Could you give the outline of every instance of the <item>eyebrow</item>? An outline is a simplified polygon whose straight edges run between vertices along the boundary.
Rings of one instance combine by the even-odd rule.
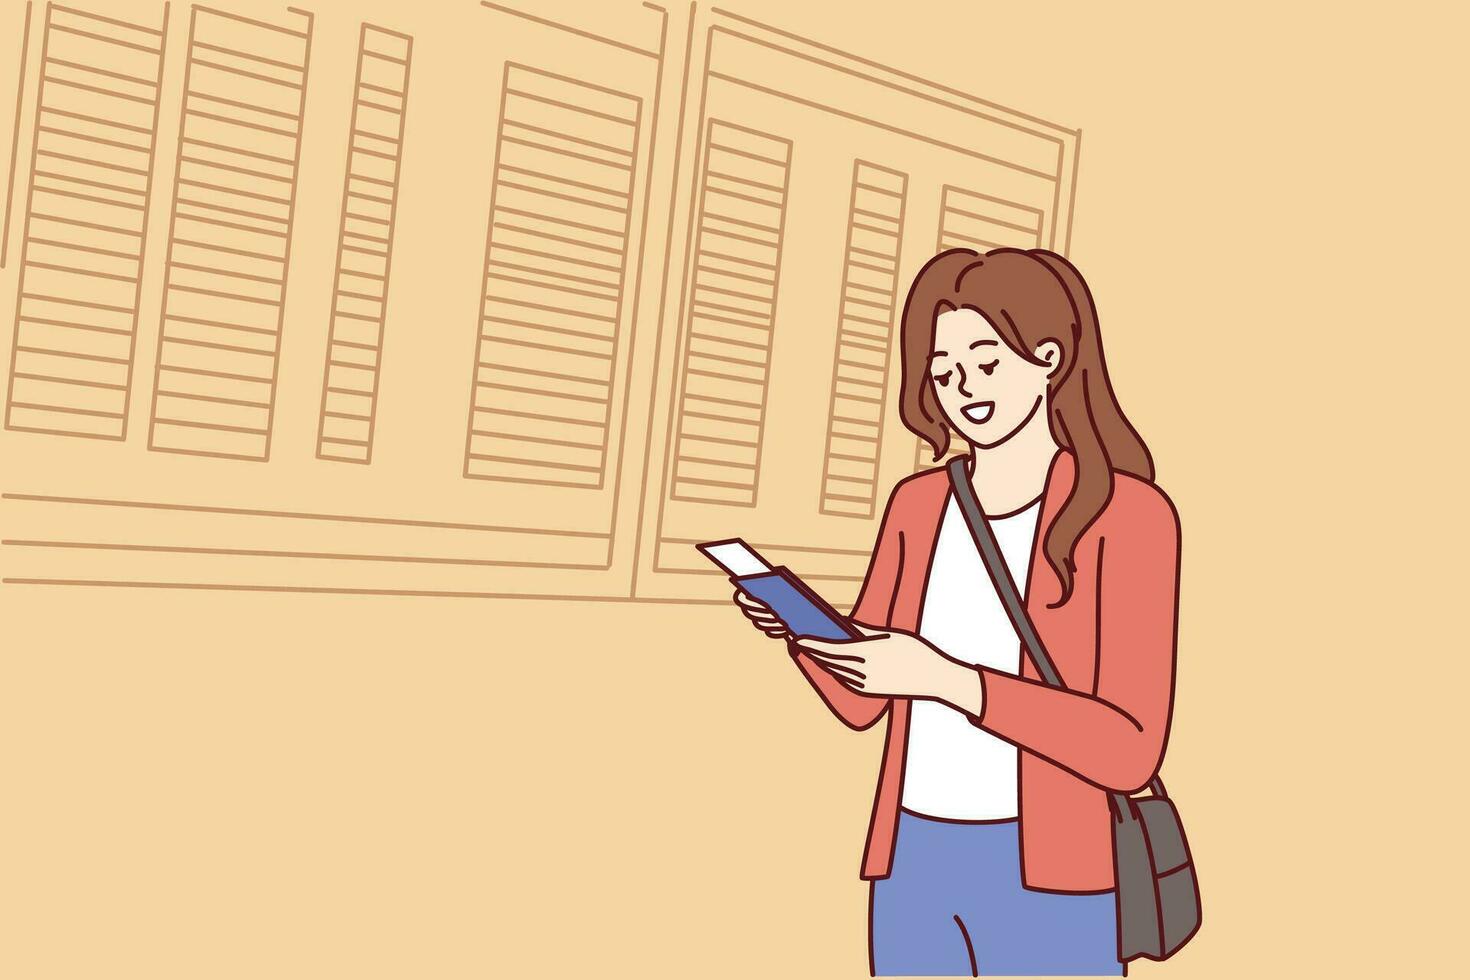
[[[935,350],[931,352],[930,359],[941,356],[948,356],[948,352],[943,350]]]
[[[987,345],[994,346],[998,346],[998,342],[992,339],[982,339],[972,342],[968,347],[972,350],[978,347]]]

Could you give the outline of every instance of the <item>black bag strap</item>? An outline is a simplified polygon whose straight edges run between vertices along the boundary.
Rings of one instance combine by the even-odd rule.
[[[1025,609],[1016,585],[975,495],[966,468],[967,456],[956,456],[946,464],[951,485],[957,501],[1009,620],[1044,681],[1050,686],[1067,689]]]
[[[955,456],[948,462],[947,469],[952,489],[976,545],[1010,622],[1044,682],[1050,686],[1067,690],[1028,613],[973,489],[966,467],[967,456]],[[1116,816],[1130,811],[1129,797],[1125,794],[1110,791],[1109,796]],[[1162,784],[1156,776],[1148,785],[1155,795],[1162,798],[1166,795]]]

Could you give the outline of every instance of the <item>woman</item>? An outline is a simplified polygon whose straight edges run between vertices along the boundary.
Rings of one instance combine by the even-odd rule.
[[[891,494],[868,572],[852,615],[866,636],[843,643],[787,636],[798,666],[840,720],[866,730],[887,714],[887,737],[862,873],[870,881],[870,966],[875,974],[1119,974],[1108,790],[1130,792],[1146,786],[1160,764],[1171,720],[1180,526],[1170,500],[1154,484],[1151,456],[1116,401],[1106,370],[1092,297],[1081,275],[1065,258],[1048,251],[953,249],[932,258],[914,279],[903,312],[901,418],[942,457],[952,429],[969,444],[969,478],[1029,613],[1067,688],[1048,687],[1023,652],[940,467],[906,478]],[[768,607],[738,591],[745,614],[768,635],[787,637]]]

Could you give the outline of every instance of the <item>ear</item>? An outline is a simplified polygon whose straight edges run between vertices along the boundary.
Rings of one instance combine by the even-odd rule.
[[[1048,378],[1055,377],[1062,367],[1062,349],[1059,343],[1051,339],[1041,342],[1035,349],[1034,356],[1038,361],[1048,366]]]

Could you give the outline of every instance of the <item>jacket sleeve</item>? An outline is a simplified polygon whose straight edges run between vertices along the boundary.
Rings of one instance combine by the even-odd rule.
[[[882,520],[877,542],[857,601],[850,618],[867,625],[885,627],[889,625],[894,597],[903,560],[904,540],[895,518],[893,502],[899,492],[896,488]],[[891,698],[864,694],[849,689],[805,653],[796,653],[794,660],[825,703],[844,724],[856,730],[865,730],[877,722],[891,703]]]
[[[1102,532],[1098,591],[1098,662],[1095,693],[1055,689],[1041,682],[980,667],[985,692],[979,726],[1053,762],[1105,789],[1131,793],[1149,783],[1161,761],[1170,721],[1175,664],[1180,533],[1177,515],[1165,495],[1153,488],[1136,499],[1127,519]]]

